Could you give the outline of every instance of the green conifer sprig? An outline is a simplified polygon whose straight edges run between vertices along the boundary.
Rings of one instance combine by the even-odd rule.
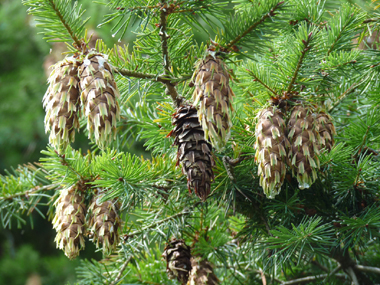
[[[76,0],[73,4],[71,0],[24,0],[23,4],[29,7],[28,13],[35,16],[38,23],[37,25],[43,29],[44,39],[51,41],[74,42],[79,49],[81,46],[80,40],[84,37],[84,28],[89,18],[83,20],[84,11],[80,5],[78,8],[78,3]]]
[[[14,173],[7,171],[7,175],[0,175],[0,214],[1,224],[3,228],[12,228],[12,223],[16,223],[17,227],[20,228],[26,224],[26,220],[21,216],[25,215],[29,216],[34,211],[35,211],[44,218],[45,216],[38,207],[46,204],[51,196],[48,194],[50,190],[57,188],[57,184],[51,182],[47,177],[47,172],[43,169],[30,164],[25,166],[20,166],[12,171]],[[31,219],[32,224],[33,226],[33,220]]]

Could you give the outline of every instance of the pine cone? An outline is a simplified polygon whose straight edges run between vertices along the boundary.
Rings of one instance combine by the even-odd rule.
[[[323,112],[319,112],[317,116],[316,122],[318,126],[317,127],[320,137],[320,146],[319,150],[323,149],[324,148],[328,150],[329,151],[331,150],[333,145],[334,145],[334,141],[333,137],[336,133],[334,125],[333,125],[331,116],[328,114]]]
[[[204,132],[198,120],[197,112],[196,108],[190,105],[186,105],[178,108],[173,117],[172,124],[176,125],[174,129],[169,135],[175,136],[174,145],[178,145],[177,160],[178,158],[177,165],[181,162],[182,166],[182,172],[187,175],[188,184],[187,185],[189,190],[194,189],[197,196],[204,201],[206,200],[210,192],[210,185],[214,177],[212,168],[215,164],[214,160],[211,153],[212,148],[211,144],[206,141],[204,137]]]
[[[90,231],[90,235],[95,243],[97,248],[99,248],[99,243],[101,243],[103,248],[103,255],[109,255],[117,245],[119,242],[119,235],[118,230],[120,226],[120,219],[118,213],[120,206],[118,202],[114,201],[106,201],[102,203],[99,202],[104,193],[101,193],[94,197],[90,206],[88,214],[90,218],[89,219],[88,227]]]
[[[293,175],[298,179],[299,187],[301,189],[309,188],[317,178],[317,171],[320,166],[318,156],[321,142],[318,130],[318,125],[315,123],[317,115],[311,107],[295,106],[292,111],[290,119],[288,123],[288,136],[291,146],[288,156],[289,157]]]
[[[270,107],[261,111],[258,116],[259,120],[256,126],[256,141],[255,145],[256,151],[255,159],[258,164],[258,175],[260,175],[260,184],[263,188],[264,192],[268,198],[273,198],[280,192],[286,173],[286,162],[287,150],[289,147],[289,142],[285,134],[286,130],[286,126],[283,119],[284,115],[280,110],[274,107]]]
[[[232,125],[229,113],[229,109],[233,112],[232,103],[234,94],[229,85],[229,76],[226,66],[221,58],[209,55],[197,64],[198,66],[193,76],[193,80],[196,87],[193,96],[194,106],[200,105],[198,114],[202,127],[205,132],[205,139],[210,140],[213,146],[219,151],[225,146],[230,136],[230,129]]]
[[[79,254],[80,249],[84,249],[85,243],[83,235],[85,231],[85,221],[86,207],[84,203],[84,195],[78,190],[76,186],[74,186],[62,190],[59,197],[54,204],[56,208],[56,212],[53,221],[53,227],[57,232],[55,240],[58,248],[64,250],[66,256],[72,259],[76,258]]]
[[[116,137],[116,130],[117,122],[120,118],[119,106],[116,98],[119,98],[119,92],[114,79],[111,66],[107,63],[107,56],[96,52],[89,52],[86,56],[80,69],[80,85],[82,90],[81,97],[81,101],[84,109],[84,113],[87,118],[87,128],[89,132],[89,138],[94,136],[96,142],[100,148],[104,148],[112,141],[112,137]]]
[[[68,144],[74,141],[75,135],[75,129],[79,129],[78,113],[79,109],[79,98],[77,60],[71,57],[63,60],[55,65],[48,79],[49,84],[50,84],[43,98],[43,105],[46,112],[45,121],[45,131],[50,133],[49,140],[52,145],[60,152],[64,151]]]
[[[191,258],[190,247],[187,246],[183,240],[174,239],[169,242],[165,248],[164,252],[162,255],[165,259],[167,263],[167,272],[170,280],[175,278],[182,284],[186,284],[188,280],[189,276],[189,272],[191,271]]]
[[[189,280],[187,284],[190,285],[217,285],[221,282],[220,281],[215,274],[212,267],[211,263],[206,260],[201,260],[200,257],[192,257],[191,259],[191,263],[192,269],[190,275]]]

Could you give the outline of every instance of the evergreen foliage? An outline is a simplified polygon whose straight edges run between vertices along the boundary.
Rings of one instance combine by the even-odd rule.
[[[211,1],[137,1],[117,0],[106,3],[111,12],[102,23],[114,23],[113,33],[122,39],[135,23],[137,38],[131,46],[117,45],[109,48],[101,39],[97,44],[97,52],[108,55],[120,94],[119,102],[121,120],[118,124],[116,138],[109,149],[99,151],[96,146],[85,154],[69,147],[61,154],[49,147],[43,153],[39,164],[20,167],[14,173],[1,176],[0,210],[3,227],[20,226],[25,222],[23,216],[49,202],[51,217],[54,212],[53,204],[62,190],[79,184],[85,196],[84,201],[88,204],[99,188],[105,191],[98,203],[117,200],[120,204],[120,241],[116,249],[100,261],[83,259],[78,270],[78,284],[181,284],[166,275],[166,265],[161,256],[167,243],[174,238],[185,242],[189,246],[193,257],[203,259],[214,271],[221,284],[365,284],[380,283],[379,204],[380,180],[380,119],[379,102],[380,80],[380,52],[369,47],[365,50],[358,49],[359,43],[377,29],[380,22],[373,5],[363,7],[342,1],[300,0],[271,1],[238,0],[228,4]],[[196,63],[210,54],[228,62],[231,88],[236,95],[233,104],[231,137],[222,151],[213,153],[215,164],[211,192],[205,202],[188,193],[186,178],[176,166],[176,148],[169,134],[172,129],[172,115],[178,107],[192,103],[193,86],[191,79]],[[271,104],[281,107],[286,122],[295,106],[309,106],[318,111],[330,114],[336,129],[335,144],[331,150],[322,149],[318,155],[320,165],[312,184],[302,191],[288,167],[282,187],[275,199],[267,199],[259,182],[254,156],[255,130],[260,112]],[[83,12],[74,2],[63,0],[31,0],[24,1],[44,31],[46,39],[71,42],[70,53],[81,56],[88,41],[85,34]],[[129,147],[134,141],[142,141],[151,154],[149,159],[130,154]],[[200,29],[211,34],[209,42],[197,43],[194,36]]]

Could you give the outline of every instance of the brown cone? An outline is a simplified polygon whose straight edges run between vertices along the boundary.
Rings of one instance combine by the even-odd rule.
[[[187,284],[190,285],[216,285],[220,284],[220,281],[215,274],[212,267],[211,263],[206,260],[201,260],[201,258],[199,257],[192,257],[191,260],[191,264],[192,268],[189,279]]]
[[[53,227],[57,232],[55,240],[58,248],[64,250],[66,256],[72,259],[78,256],[81,249],[84,249],[85,243],[83,235],[85,231],[84,222],[85,224],[86,207],[84,203],[84,195],[78,190],[76,186],[74,186],[62,190],[59,197],[54,204],[56,208],[56,212],[53,221]]]
[[[42,101],[46,112],[45,121],[45,131],[50,132],[49,141],[54,147],[54,148],[60,152],[64,151],[68,144],[74,141],[75,135],[75,129],[79,129],[78,113],[79,107],[78,71],[77,67],[78,65],[76,59],[71,57],[65,59],[53,66],[53,70],[48,78],[49,86]]]
[[[187,177],[189,190],[193,189],[198,197],[205,201],[210,192],[210,186],[214,176],[212,168],[215,164],[214,160],[211,153],[212,148],[210,143],[207,142],[204,137],[204,132],[198,120],[197,112],[196,108],[190,105],[186,105],[178,108],[173,117],[172,124],[176,125],[171,135],[175,137],[174,145],[178,145],[177,160],[178,158],[177,165],[181,162],[182,166],[182,171]]]
[[[259,120],[256,126],[256,141],[255,145],[256,151],[255,160],[258,165],[258,175],[260,175],[260,184],[263,188],[264,192],[268,198],[273,198],[280,192],[286,173],[286,161],[287,151],[290,146],[285,134],[286,130],[286,126],[283,118],[284,114],[278,109],[274,107],[270,107],[261,111],[258,116]]]
[[[323,112],[319,112],[317,116],[317,120],[318,130],[320,137],[320,146],[319,150],[326,148],[329,152],[331,150],[334,144],[334,139],[333,137],[336,133],[334,125],[333,125],[331,116],[328,114]]]
[[[165,248],[164,252],[162,255],[167,263],[167,273],[170,280],[175,278],[182,284],[186,284],[188,280],[189,276],[189,272],[191,271],[191,258],[190,247],[186,245],[184,241],[182,240],[173,239],[173,240],[169,242]]]
[[[112,140],[116,134],[117,120],[119,120],[120,116],[119,106],[117,100],[119,93],[112,73],[112,69],[106,60],[107,56],[93,51],[92,51],[85,56],[85,58],[79,72],[81,89],[82,89],[81,98],[85,116],[87,116],[87,128],[89,132],[89,138],[94,136],[96,142],[100,148],[105,148]]]
[[[292,111],[288,124],[288,136],[291,146],[288,156],[290,161],[290,165],[292,170],[293,176],[297,178],[299,184],[299,188],[302,189],[309,188],[317,178],[317,171],[320,166],[318,157],[321,140],[318,131],[318,124],[316,124],[316,119],[317,115],[311,107],[295,106]]]
[[[196,71],[193,76],[193,81],[196,87],[193,96],[194,106],[199,106],[198,116],[205,134],[205,139],[210,140],[213,146],[219,151],[225,146],[230,136],[230,129],[232,125],[229,113],[229,110],[233,111],[232,104],[234,94],[229,85],[229,76],[226,66],[221,58],[208,55],[206,58],[198,62]]]
[[[93,198],[91,205],[89,208],[88,214],[90,218],[89,219],[88,227],[93,241],[96,245],[97,248],[99,248],[99,244],[102,244],[103,250],[103,255],[109,255],[119,243],[119,235],[118,230],[120,226],[120,219],[118,214],[119,208],[119,203],[115,201],[106,201],[102,203],[99,202],[103,194],[101,193]]]

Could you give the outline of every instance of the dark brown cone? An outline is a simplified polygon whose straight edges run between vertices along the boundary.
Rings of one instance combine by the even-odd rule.
[[[191,260],[191,264],[192,268],[189,279],[187,285],[216,285],[220,284],[220,281],[215,274],[212,267],[211,263],[206,260],[201,260],[201,258],[199,257],[192,257]]]
[[[78,63],[74,57],[64,59],[53,66],[53,70],[48,78],[49,86],[43,98],[43,105],[46,111],[45,122],[45,131],[50,132],[49,141],[57,151],[61,152],[64,151],[68,144],[74,141],[75,135],[75,129],[79,129],[78,113],[79,109]]]
[[[73,259],[79,255],[79,251],[84,248],[85,244],[83,235],[85,231],[85,223],[86,207],[84,203],[84,195],[78,190],[76,186],[74,186],[62,190],[59,197],[54,204],[56,208],[56,212],[53,221],[53,227],[57,232],[55,240],[58,248],[64,250],[66,256]]]
[[[256,151],[255,160],[258,165],[258,175],[260,175],[260,184],[263,188],[264,192],[268,198],[274,198],[280,191],[285,177],[286,171],[287,150],[289,149],[289,142],[286,136],[286,126],[284,120],[284,114],[278,109],[274,107],[270,107],[261,111],[258,116],[259,120],[256,126],[256,141],[255,145]]]
[[[318,130],[318,124],[316,124],[316,119],[317,115],[311,107],[295,106],[292,111],[288,124],[288,136],[291,146],[290,150],[288,154],[293,175],[298,181],[300,190],[301,189],[309,188],[317,178],[317,171],[320,166],[318,157],[321,141]]]
[[[334,144],[334,139],[333,137],[336,133],[334,125],[333,125],[331,116],[328,114],[323,112],[319,112],[317,116],[317,120],[318,130],[320,137],[320,146],[319,150],[326,148],[329,152],[331,150]]]
[[[219,151],[223,148],[229,139],[230,135],[230,129],[232,125],[230,117],[229,110],[233,111],[232,104],[234,94],[229,85],[229,76],[226,66],[221,58],[209,55],[197,64],[197,68],[193,76],[193,82],[196,87],[193,94],[194,107],[199,105],[198,117],[199,115],[199,120],[205,133],[205,139],[210,141],[213,146]]]
[[[112,140],[116,134],[117,121],[120,117],[119,105],[117,101],[119,94],[112,72],[112,68],[107,61],[107,56],[93,51],[91,51],[85,58],[79,72],[81,89],[82,89],[81,97],[81,101],[84,109],[84,113],[87,118],[87,128],[89,132],[89,138],[94,136],[96,142],[100,148],[105,148]]]
[[[93,198],[91,206],[89,208],[89,220],[88,227],[90,231],[92,239],[98,249],[100,243],[103,248],[103,254],[108,256],[112,252],[119,242],[119,235],[118,230],[120,226],[120,219],[118,213],[120,204],[116,201],[106,201],[102,203],[99,202],[103,194],[101,193]]]
[[[202,200],[205,201],[210,192],[210,186],[214,176],[212,168],[215,164],[214,160],[211,153],[212,148],[210,143],[205,140],[204,136],[204,132],[198,120],[197,112],[196,108],[191,105],[187,105],[179,107],[174,115],[172,121],[173,125],[176,125],[171,135],[175,137],[174,145],[178,145],[177,160],[178,158],[177,166],[181,161],[182,167],[182,171],[187,177],[189,190],[193,189],[198,197]]]
[[[164,252],[162,255],[167,263],[167,273],[170,279],[176,278],[182,284],[186,284],[188,280],[189,276],[189,272],[191,271],[191,256],[190,247],[186,245],[184,241],[182,240],[173,239],[173,240],[169,242],[165,248]]]

